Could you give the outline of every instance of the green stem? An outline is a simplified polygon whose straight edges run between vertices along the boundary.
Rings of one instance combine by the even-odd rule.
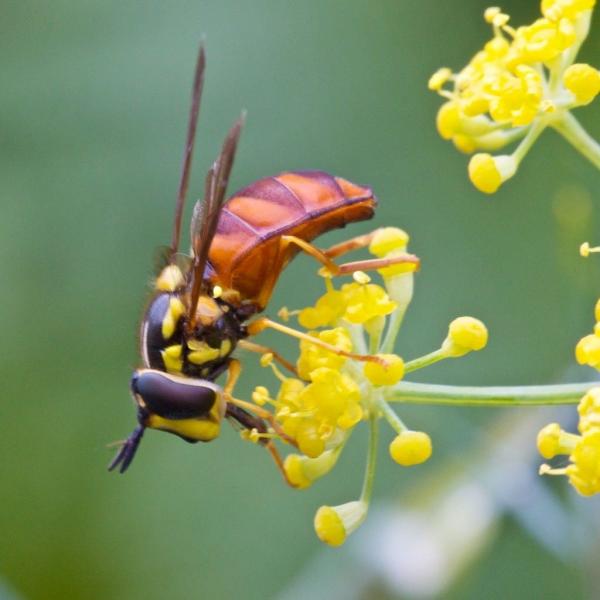
[[[447,353],[440,348],[430,353],[405,363],[405,373],[409,373],[416,370],[423,368],[435,363],[448,357]]]
[[[527,134],[514,152],[513,156],[517,163],[520,163],[529,150],[533,145],[539,136],[548,125],[545,120],[536,120],[531,126]]]
[[[408,305],[403,308],[399,308],[391,315],[385,337],[381,347],[381,353],[389,354],[393,352],[396,338],[402,324]]]
[[[402,382],[384,390],[385,401],[412,404],[464,406],[542,406],[574,404],[578,403],[582,395],[599,382],[532,386],[459,386],[437,385],[408,382]]]
[[[377,406],[385,418],[394,430],[399,434],[403,432],[408,430],[408,428],[395,412],[383,398],[379,397],[376,402]]]
[[[378,417],[374,410],[369,419],[369,441],[367,462],[360,500],[368,505],[372,494],[375,472],[378,441]]]
[[[561,118],[551,122],[550,125],[568,141],[577,150],[600,170],[600,146],[596,140],[590,136],[575,117],[571,113],[566,111]]]

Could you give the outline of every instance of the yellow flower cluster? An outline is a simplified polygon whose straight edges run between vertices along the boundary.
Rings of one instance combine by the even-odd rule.
[[[448,68],[439,69],[429,80],[429,87],[447,100],[437,114],[437,129],[442,138],[452,141],[457,148],[466,153],[485,150],[472,157],[468,168],[470,180],[481,192],[492,193],[516,173],[520,162],[545,127],[554,127],[560,132],[570,125],[567,115],[569,109],[590,103],[600,91],[600,72],[587,64],[573,64],[578,50],[588,33],[594,0],[542,0],[541,7],[542,16],[531,24],[515,28],[509,25],[510,16],[495,7],[485,10],[484,18],[493,27],[493,36],[460,72],[454,73]],[[522,138],[521,143],[513,153],[494,156],[490,153]]]
[[[368,421],[370,434],[369,453],[362,494],[359,500],[336,506],[321,506],[315,517],[315,530],[320,539],[331,545],[339,545],[362,523],[367,513],[374,472],[378,419],[385,418],[396,433],[389,446],[389,454],[397,464],[408,467],[426,462],[432,454],[432,441],[426,433],[409,429],[396,414],[386,400],[386,393],[394,386],[399,385],[405,374],[445,358],[457,357],[484,347],[487,342],[487,331],[483,323],[470,317],[460,317],[450,324],[448,334],[438,350],[407,363],[393,351],[395,340],[412,296],[414,264],[399,264],[378,269],[384,285],[375,284],[364,272],[353,273],[353,281],[336,288],[330,278],[325,277],[326,291],[313,305],[297,311],[281,310],[280,315],[285,318],[295,315],[309,337],[300,341],[295,376],[285,377],[273,363],[271,354],[261,363],[272,368],[280,383],[277,393],[272,396],[265,386],[256,387],[251,399],[262,408],[269,407],[276,426],[267,435],[293,444],[298,450],[284,458],[284,468],[287,479],[299,489],[306,488],[333,469],[353,429],[361,422]],[[405,253],[409,238],[403,230],[390,227],[377,230],[368,249],[378,259]]]
[[[600,300],[597,301],[595,308],[595,314],[596,324],[594,328],[594,333],[587,335],[580,339],[576,346],[575,351],[576,360],[580,364],[590,366],[600,370]]]
[[[574,488],[581,494],[585,496],[590,496],[600,492],[600,387],[594,387],[582,398],[578,406],[579,420],[578,428],[581,435],[569,433],[561,429],[558,423],[552,423],[543,428],[538,435],[537,443],[540,454],[547,459],[551,459],[559,455],[568,455],[570,463],[567,467],[554,469],[547,465],[541,465],[540,474],[561,475],[566,475]]]
[[[547,465],[541,465],[540,474],[566,475],[574,488],[582,495],[589,496],[600,492],[600,387],[593,387],[583,396],[578,406],[579,421],[578,428],[581,435],[566,432],[556,423],[549,424],[539,432],[537,442],[539,453],[548,460],[560,455],[568,455],[570,464],[563,468],[554,469]],[[600,370],[600,300],[598,300],[594,309],[596,324],[593,333],[580,339],[575,348],[576,361],[580,364],[590,366]]]
[[[301,310],[298,316],[299,324],[308,329],[334,325],[340,318],[355,324],[364,324],[377,317],[388,315],[396,309],[396,303],[391,300],[384,289],[378,285],[368,283],[369,278],[358,277],[364,281],[362,283],[357,281],[343,285],[340,290],[335,290],[330,284],[330,290],[320,298],[313,307],[308,307]]]

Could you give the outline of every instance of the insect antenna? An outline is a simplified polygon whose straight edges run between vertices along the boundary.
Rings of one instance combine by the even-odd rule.
[[[124,473],[131,463],[135,455],[144,433],[145,427],[141,425],[138,425],[124,443],[119,451],[107,469],[111,471],[118,467],[120,473]]]
[[[192,91],[192,99],[189,117],[186,142],[184,152],[182,168],[177,196],[174,219],[171,244],[169,248],[169,262],[177,252],[179,245],[183,212],[189,181],[195,139],[196,129],[199,114],[202,91],[204,82],[204,77],[206,61],[205,52],[203,43],[201,43],[199,48]]]

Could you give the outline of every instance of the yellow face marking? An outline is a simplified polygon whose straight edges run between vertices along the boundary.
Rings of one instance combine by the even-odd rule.
[[[191,439],[202,441],[210,441],[216,438],[220,432],[220,423],[209,419],[188,419],[176,420],[166,419],[157,415],[151,415],[148,420],[147,425],[148,427],[178,434]]]
[[[178,434],[188,438],[200,441],[210,441],[218,437],[220,430],[220,425],[225,413],[225,403],[220,395],[214,405],[206,416],[201,418],[194,418],[178,420],[173,420],[165,418],[152,414],[148,419],[146,426],[152,428]]]
[[[161,351],[161,355],[166,368],[169,373],[180,373],[182,369],[183,364],[182,359],[182,346],[177,344],[168,347]]]
[[[206,342],[197,340],[190,340],[186,343],[191,351],[187,357],[190,362],[199,365],[215,360],[220,357],[220,349],[210,347]]]
[[[155,283],[155,287],[158,291],[171,292],[175,291],[184,285],[185,280],[181,271],[177,265],[168,265],[162,270]]]
[[[161,327],[161,332],[164,339],[166,340],[170,339],[174,332],[180,318],[185,312],[185,307],[179,298],[171,297],[169,300],[169,307],[163,319]]]

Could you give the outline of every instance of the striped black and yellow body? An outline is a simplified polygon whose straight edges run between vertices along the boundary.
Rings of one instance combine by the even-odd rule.
[[[247,335],[241,319],[236,310],[218,298],[203,296],[199,299],[193,331],[187,332],[186,324],[188,293],[184,284],[185,276],[176,266],[170,265],[163,270],[156,283],[157,292],[149,304],[141,324],[140,333],[141,354],[145,368],[161,370],[171,374],[214,380],[226,367],[230,356],[238,341]]]

